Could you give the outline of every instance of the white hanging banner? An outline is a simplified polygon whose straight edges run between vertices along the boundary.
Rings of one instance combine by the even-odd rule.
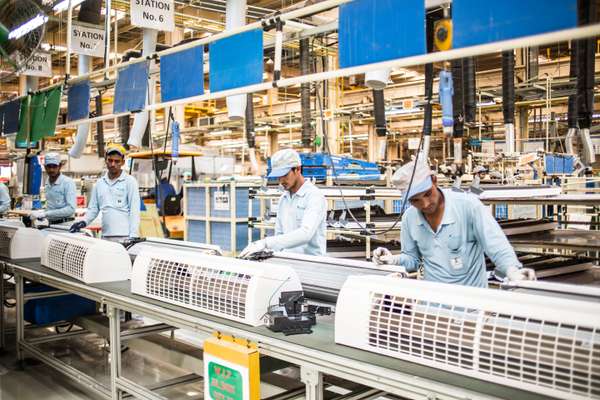
[[[30,76],[47,77],[53,77],[52,68],[51,54],[44,52],[36,52],[33,56],[28,62],[26,66],[21,70],[21,74]]]
[[[71,32],[71,51],[77,54],[86,55],[96,57],[104,57],[104,51],[105,33],[103,29],[78,25],[73,24]]]
[[[174,18],[174,0],[130,0],[131,25],[163,31],[173,31],[175,27]]]

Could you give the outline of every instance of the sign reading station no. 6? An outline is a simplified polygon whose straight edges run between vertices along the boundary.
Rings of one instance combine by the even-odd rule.
[[[162,31],[173,31],[175,27],[174,20],[174,0],[130,0],[131,20],[133,25]]]
[[[77,25],[73,24],[71,32],[71,49],[74,53],[96,57],[103,57],[104,51],[105,33],[103,29],[96,28]]]

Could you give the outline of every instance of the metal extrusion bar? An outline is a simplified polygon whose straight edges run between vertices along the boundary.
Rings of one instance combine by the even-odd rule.
[[[167,400],[167,398],[163,396],[157,394],[146,388],[142,386],[137,384],[130,380],[119,376],[116,380],[116,384],[117,388],[126,392],[132,395],[137,398],[151,400]]]

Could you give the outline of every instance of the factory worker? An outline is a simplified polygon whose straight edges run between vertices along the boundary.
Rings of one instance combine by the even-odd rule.
[[[10,210],[11,206],[11,200],[8,187],[4,183],[0,183],[0,214],[3,214]]]
[[[54,224],[61,223],[72,220],[76,209],[76,187],[74,181],[61,173],[61,162],[59,153],[47,153],[44,159],[45,170],[48,176],[48,180],[45,185],[46,206],[47,210],[35,210],[31,212],[30,218],[34,220],[41,220],[47,218],[49,222]]]
[[[118,241],[139,237],[140,213],[140,199],[138,185],[135,179],[122,170],[125,160],[126,151],[124,147],[118,144],[111,144],[107,146],[105,158],[107,173],[100,178],[93,187],[85,219],[77,222],[71,226],[71,232],[76,232],[88,225],[102,212],[102,237],[109,240]]]
[[[419,161],[416,167],[414,161],[400,168],[393,176],[393,183],[403,191],[411,205],[403,215],[401,227],[401,254],[393,255],[386,248],[377,248],[373,254],[375,264],[390,264],[404,266],[408,272],[415,272],[422,262],[424,269],[424,280],[464,285],[484,288],[488,286],[484,253],[494,262],[496,276],[510,281],[535,279],[535,272],[531,269],[523,268],[502,230],[490,212],[475,195],[450,189],[442,190],[437,187],[437,180],[426,163]]]
[[[249,258],[256,254],[268,249],[275,251],[287,251],[311,255],[326,255],[326,217],[327,205],[324,197],[315,185],[303,177],[301,169],[301,162],[299,154],[291,149],[284,149],[274,154],[271,159],[271,171],[268,178],[277,178],[284,191],[283,195],[279,199],[277,216],[274,235],[250,244],[240,253],[239,258]]]

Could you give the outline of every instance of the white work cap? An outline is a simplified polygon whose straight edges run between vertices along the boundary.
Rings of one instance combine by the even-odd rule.
[[[292,168],[301,166],[301,160],[299,154],[295,150],[291,149],[284,149],[275,153],[271,158],[271,171],[268,175],[268,178],[277,178],[282,177],[288,174]]]
[[[392,182],[396,187],[404,192],[404,194],[408,200],[415,195],[429,190],[433,184],[431,177],[433,173],[427,164],[419,159],[417,163],[416,170],[414,160],[404,165],[397,170],[392,177]],[[413,168],[414,170],[414,177],[413,174]],[[411,182],[411,176],[412,178],[412,185]]]
[[[480,166],[476,166],[473,171],[474,174],[481,173],[483,173],[487,171],[487,170],[484,166],[478,165]]]
[[[47,153],[44,158],[44,165],[57,165],[57,166],[61,164],[61,159],[59,154],[55,152],[50,152],[52,153]]]

